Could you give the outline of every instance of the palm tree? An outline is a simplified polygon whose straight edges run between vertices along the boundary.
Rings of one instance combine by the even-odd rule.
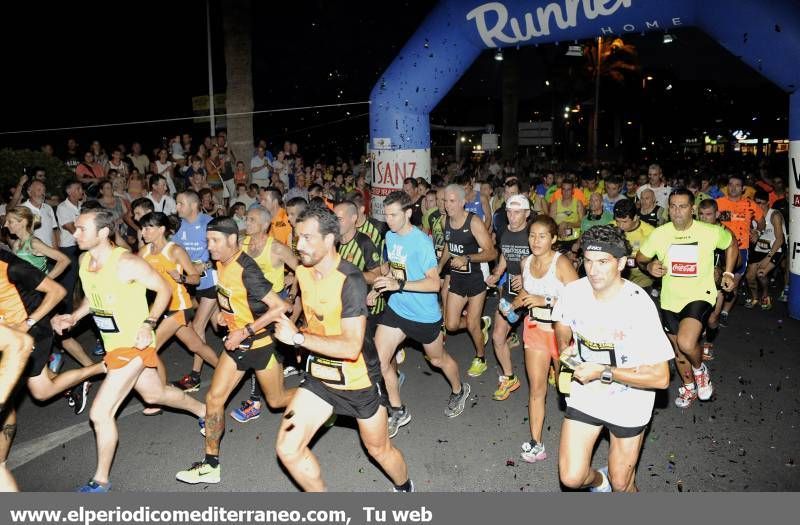
[[[254,106],[252,71],[252,0],[227,0],[221,3],[223,15],[224,45],[227,84],[226,95],[226,109],[229,114],[243,114],[227,117],[227,131],[228,143],[236,158],[248,162],[252,155],[254,134],[252,113]]]
[[[632,44],[626,44],[621,38],[605,39],[599,36],[595,43],[584,45],[584,55],[587,59],[586,70],[595,81],[594,108],[592,120],[592,125],[589,138],[590,149],[593,163],[597,163],[600,81],[602,77],[607,77],[619,84],[624,83],[626,73],[637,73],[640,69],[637,50]]]

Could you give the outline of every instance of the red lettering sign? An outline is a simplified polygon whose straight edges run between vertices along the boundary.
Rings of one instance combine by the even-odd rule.
[[[391,162],[378,161],[376,165],[374,185],[396,188],[402,187],[402,181],[406,178],[415,178],[416,162]]]
[[[671,274],[677,276],[690,276],[697,275],[697,263],[687,263],[673,262]]]

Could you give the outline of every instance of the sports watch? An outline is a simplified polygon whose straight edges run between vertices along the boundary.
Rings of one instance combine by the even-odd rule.
[[[610,366],[605,366],[601,374],[600,379],[601,383],[606,384],[611,384],[614,380],[613,376],[613,372]]]
[[[302,332],[298,332],[294,334],[292,338],[292,342],[294,346],[301,346],[303,345],[305,341],[305,337],[303,333]]]
[[[35,319],[31,318],[27,318],[25,322],[28,327],[29,328],[33,327],[37,322]]]
[[[553,299],[553,297],[549,295],[546,295],[544,296],[545,306],[549,308],[553,306],[554,297]]]

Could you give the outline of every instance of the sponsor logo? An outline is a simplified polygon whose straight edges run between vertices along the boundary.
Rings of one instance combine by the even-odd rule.
[[[697,275],[697,263],[689,263],[673,262],[671,266],[672,266],[672,275]]]

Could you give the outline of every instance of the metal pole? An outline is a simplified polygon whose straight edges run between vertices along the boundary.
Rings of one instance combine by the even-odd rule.
[[[597,38],[597,55],[596,68],[595,91],[595,102],[594,109],[593,130],[592,159],[593,164],[597,165],[598,135],[599,105],[600,79],[601,56],[602,40],[602,35]]]
[[[210,0],[206,0],[206,15],[207,37],[207,52],[208,70],[209,92],[209,105],[210,127],[210,135],[214,136],[216,133],[215,110],[212,57],[211,31],[210,8]]]

